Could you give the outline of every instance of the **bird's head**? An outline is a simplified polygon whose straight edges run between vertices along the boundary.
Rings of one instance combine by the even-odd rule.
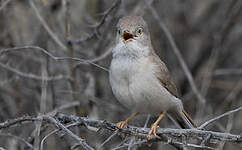
[[[141,44],[145,46],[148,44],[150,44],[150,36],[147,25],[143,18],[140,16],[126,16],[122,18],[121,18],[118,23],[117,26],[117,33],[118,39],[121,43],[121,41],[125,44],[133,43]]]

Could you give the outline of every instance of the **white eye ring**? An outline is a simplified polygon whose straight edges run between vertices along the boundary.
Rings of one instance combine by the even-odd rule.
[[[136,35],[139,36],[143,34],[143,28],[139,27],[136,31]]]

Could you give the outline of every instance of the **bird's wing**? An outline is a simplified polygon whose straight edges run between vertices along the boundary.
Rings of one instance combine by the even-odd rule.
[[[178,98],[179,96],[177,90],[177,89],[174,83],[171,79],[169,71],[164,62],[154,53],[153,53],[151,58],[156,67],[158,67],[159,68],[155,69],[155,74],[156,76],[159,80],[162,85],[173,95]],[[169,111],[170,115],[175,119],[182,129],[183,128],[196,128],[196,124],[194,122],[185,110],[183,108],[182,112],[174,110]]]
[[[163,86],[173,95],[176,97],[179,97],[179,95],[177,91],[177,89],[175,85],[170,76],[169,70],[168,69],[163,61],[161,61],[161,59],[154,53],[153,53],[151,58],[152,58],[151,62],[152,60],[156,66],[157,64],[156,68],[157,67],[159,68],[155,69],[155,74],[158,79]]]

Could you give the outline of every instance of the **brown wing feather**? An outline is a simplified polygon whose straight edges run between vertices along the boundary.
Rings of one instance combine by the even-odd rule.
[[[157,69],[154,70],[156,71],[155,74],[156,76],[162,84],[170,93],[176,97],[179,97],[177,90],[177,89],[174,83],[171,79],[169,71],[164,62],[153,52],[152,55],[152,57],[150,57],[151,61],[153,61],[156,65]],[[173,110],[173,111],[170,112],[173,117],[177,119],[176,120],[181,127],[184,128],[195,128],[196,126],[192,119],[184,109],[181,113]]]
[[[152,53],[153,56],[150,58],[152,58],[151,62],[152,61],[156,64],[157,64],[158,69],[156,69],[156,73],[155,71],[156,76],[162,84],[170,93],[176,97],[179,97],[176,86],[175,85],[170,76],[169,70],[167,68],[164,62],[162,61],[161,60],[155,53]]]
[[[193,126],[195,128],[197,128],[196,124],[194,122],[187,112],[184,110],[182,111],[185,116]]]

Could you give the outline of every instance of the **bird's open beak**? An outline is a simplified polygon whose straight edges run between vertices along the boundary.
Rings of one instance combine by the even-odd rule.
[[[134,35],[130,33],[126,32],[124,32],[123,36],[122,34],[123,42],[126,43],[133,40],[134,39]]]

